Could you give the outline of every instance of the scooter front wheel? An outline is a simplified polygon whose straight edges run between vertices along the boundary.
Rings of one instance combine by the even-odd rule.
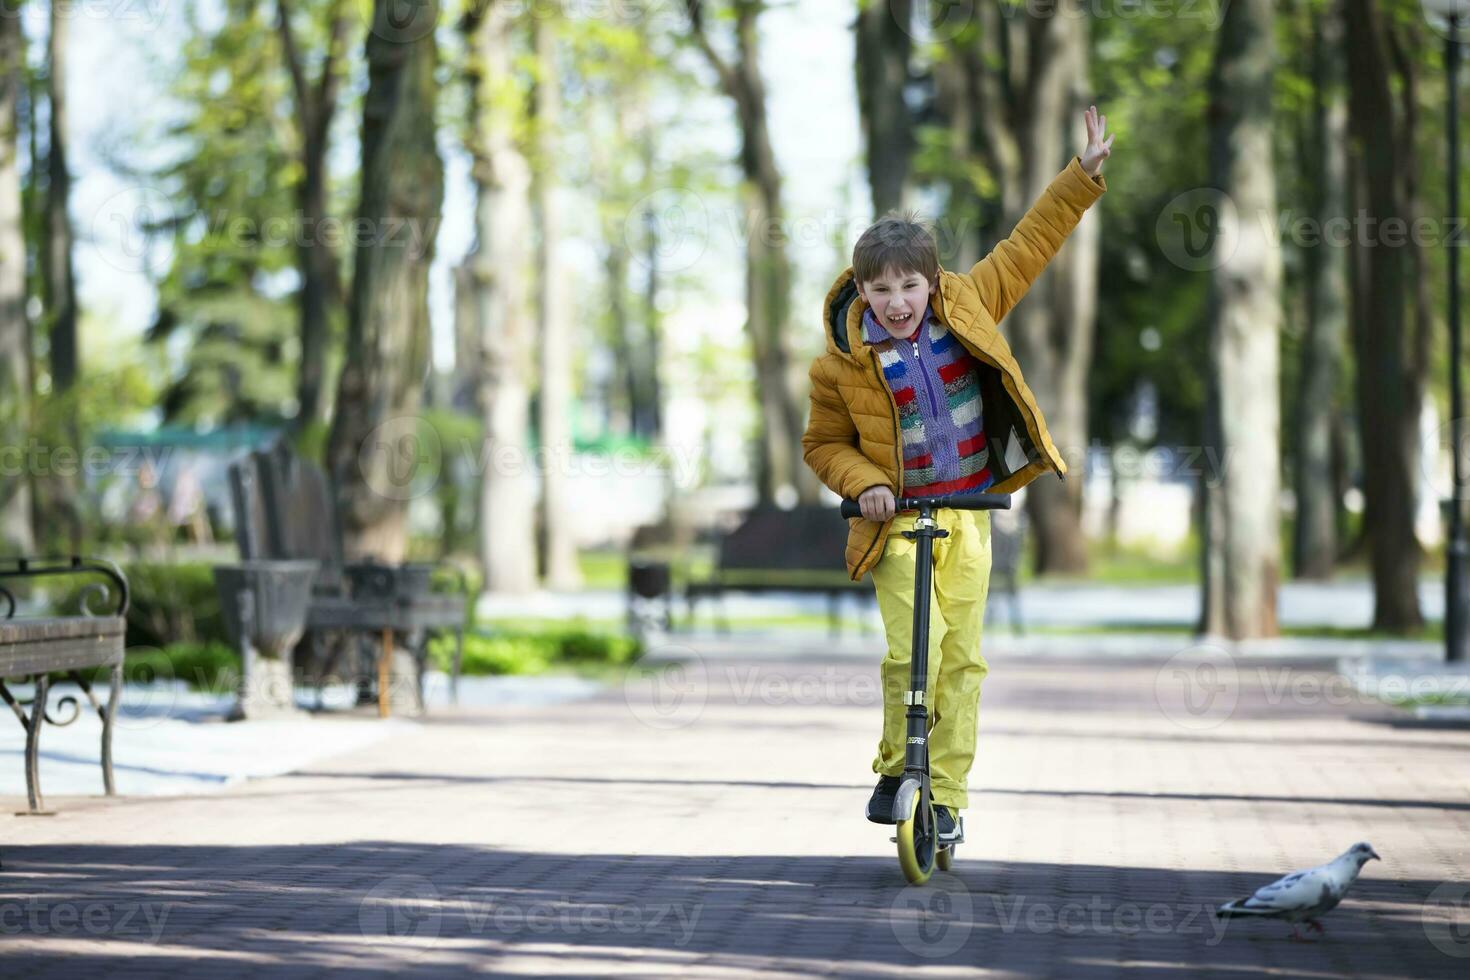
[[[907,881],[912,884],[922,884],[928,881],[934,870],[940,853],[937,848],[937,830],[931,807],[926,807],[915,804],[913,815],[898,823],[896,839],[900,866]]]

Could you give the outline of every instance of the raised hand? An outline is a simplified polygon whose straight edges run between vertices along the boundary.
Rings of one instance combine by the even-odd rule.
[[[1103,161],[1110,156],[1115,134],[1104,137],[1106,129],[1106,117],[1099,115],[1096,105],[1092,105],[1084,112],[1087,134],[1087,143],[1079,158],[1082,167],[1091,176],[1096,176],[1100,173]]]

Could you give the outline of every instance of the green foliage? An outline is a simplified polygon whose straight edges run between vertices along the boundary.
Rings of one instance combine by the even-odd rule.
[[[230,694],[237,689],[241,666],[238,652],[226,645],[212,642],[171,644],[163,648],[129,646],[125,655],[123,671],[124,683],[138,685],[167,684],[181,680],[192,690],[218,694]],[[96,668],[82,672],[93,685],[110,682],[110,668]],[[58,683],[71,680],[67,673],[53,673],[50,678]]]
[[[591,589],[621,589],[625,587],[627,579],[627,556],[622,550],[587,550],[579,553],[579,562],[584,588]]]
[[[123,567],[130,591],[126,641],[128,647],[165,648],[175,644],[228,646],[229,641],[225,631],[211,565],[201,562],[167,564],[163,563],[135,562]],[[87,582],[73,585],[57,602],[57,611],[63,614],[76,614],[85,610]],[[91,603],[92,612],[103,612],[94,598]]]
[[[303,425],[291,432],[291,446],[304,459],[323,465],[326,458],[326,450],[330,432],[329,425],[321,421],[313,421]]]
[[[159,646],[209,642],[228,644],[217,590],[211,565],[201,562],[179,564],[134,563],[126,568],[131,592],[131,604],[129,614],[129,642]]]
[[[211,425],[247,420],[278,420],[294,414],[295,363],[299,355],[294,302],[298,240],[303,234],[293,192],[302,178],[286,75],[275,29],[273,4],[227,2],[223,24],[210,32],[193,20],[173,93],[183,116],[165,132],[165,144],[176,150],[173,162],[150,174],[156,186],[167,194],[171,212],[144,230],[170,244],[171,261],[158,284],[158,314],[147,339],[182,352],[160,404],[164,420]]]
[[[484,422],[482,418],[471,413],[434,408],[428,408],[419,413],[437,437],[444,451],[457,450],[467,446],[471,448],[477,447],[482,442],[484,431]]]
[[[1412,696],[1403,696],[1383,695],[1380,700],[1397,707],[1410,708],[1425,706],[1437,706],[1460,707],[1470,706],[1470,696],[1461,693],[1451,692],[1435,692],[1427,694]]]
[[[1090,552],[1088,573],[1085,580],[1089,584],[1123,585],[1128,584],[1191,584],[1199,582],[1199,541],[1192,532],[1185,547],[1174,553],[1161,553],[1152,549],[1135,546],[1125,546],[1112,542],[1096,544]],[[1048,582],[1059,580],[1049,577]]]
[[[679,49],[689,38],[664,26],[663,9],[648,17],[569,17],[557,26],[563,46],[563,124],[557,166],[569,190],[584,195],[588,204],[581,222],[603,261],[603,281],[580,297],[579,321],[588,325],[593,343],[577,345],[575,371],[590,374],[599,348],[610,355],[610,377],[587,382],[602,387],[605,418],[580,420],[579,431],[586,436],[599,427],[643,437],[655,437],[652,403],[660,360],[655,348],[663,342],[664,371],[696,375],[700,391],[713,392],[723,384],[722,376],[686,361],[673,367],[666,359],[675,345],[665,343],[664,303],[649,300],[702,290],[708,277],[679,259],[678,245],[707,210],[724,205],[738,183],[731,161],[702,148],[707,121],[688,111],[690,94],[705,84],[689,70],[701,59],[680,57]],[[725,377],[737,370],[731,358],[715,365]],[[656,267],[658,277],[651,292],[647,275]],[[740,392],[748,391],[748,380],[740,379]]]
[[[235,691],[241,669],[240,657],[235,649],[222,643],[175,643],[162,648],[130,648],[125,659],[124,674],[126,682],[143,684],[176,680],[185,682],[191,688],[221,695]]]
[[[72,440],[89,436],[97,430],[146,414],[156,402],[162,365],[159,359],[135,341],[109,335],[110,323],[84,315],[80,321],[82,368],[87,382],[64,391],[53,391],[49,376],[43,372],[34,382],[41,397],[35,400],[29,435],[45,445],[84,446]]]
[[[536,674],[544,672],[550,664],[549,645],[530,637],[490,636],[472,634],[465,636],[462,669],[465,675],[513,675]],[[437,638],[430,643],[431,660],[437,668],[447,671],[452,668],[453,640],[448,638]]]
[[[1150,388],[1157,400],[1158,432],[1145,436],[1143,449],[1151,443],[1197,445],[1201,436],[1206,379],[1208,274],[1178,268],[1162,251],[1155,227],[1172,198],[1208,183],[1206,111],[1213,44],[1203,43],[1198,17],[1097,18],[1094,23],[1096,102],[1108,117],[1109,129],[1118,133],[1119,162],[1104,169],[1110,190],[1101,201],[1103,236],[1100,258],[1096,353],[1088,378],[1092,434],[1111,446],[1130,437],[1129,425],[1139,393]]]
[[[525,623],[513,629],[495,628],[468,633],[464,638],[463,673],[469,675],[539,674],[560,665],[581,667],[601,665],[616,666],[632,662],[643,652],[639,643],[633,638],[610,632],[595,631],[575,622],[565,626],[535,627]],[[435,666],[446,671],[451,668],[454,649],[453,637],[439,637],[430,642],[430,657]]]
[[[626,636],[595,632],[573,627],[553,635],[556,653],[555,659],[568,662],[602,663],[621,664],[634,660],[641,651],[636,641]]]
[[[130,344],[91,336],[98,330],[93,320],[82,318],[84,382],[60,392],[49,389],[49,379],[40,397],[35,399],[25,439],[15,440],[27,470],[32,475],[42,518],[36,526],[36,554],[68,554],[118,544],[138,544],[154,539],[157,528],[106,521],[102,508],[103,497],[115,486],[137,483],[145,478],[140,457],[125,459],[105,456],[100,467],[87,454],[96,449],[99,432],[107,427],[146,419],[157,399],[162,365],[135,341]],[[73,521],[80,541],[72,538]]]

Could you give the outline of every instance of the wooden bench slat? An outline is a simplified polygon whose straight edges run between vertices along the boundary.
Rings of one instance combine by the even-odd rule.
[[[4,645],[116,635],[125,633],[126,623],[122,617],[99,617],[69,616],[0,620],[0,645]]]
[[[121,634],[88,638],[0,645],[0,678],[110,666],[123,663],[125,651]]]

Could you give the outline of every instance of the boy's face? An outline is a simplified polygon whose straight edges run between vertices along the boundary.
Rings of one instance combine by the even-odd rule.
[[[919,273],[887,269],[878,278],[858,284],[859,292],[872,309],[877,320],[894,339],[904,339],[913,333],[919,319],[927,308],[930,298],[937,288],[937,281],[931,283]]]

